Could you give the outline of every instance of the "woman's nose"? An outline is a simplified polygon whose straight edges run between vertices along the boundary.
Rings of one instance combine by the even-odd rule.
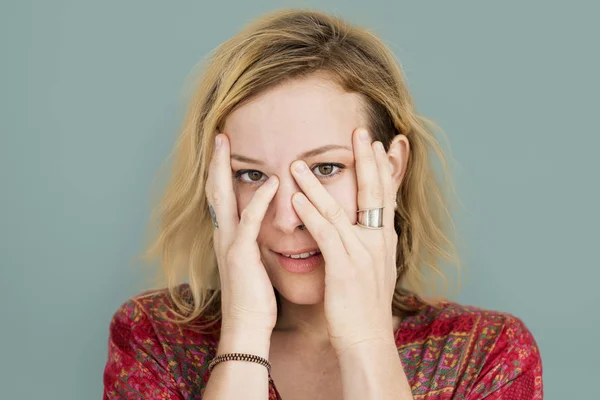
[[[291,182],[286,179],[281,179],[279,188],[272,201],[270,206],[271,210],[272,223],[275,228],[283,233],[288,234],[293,233],[298,226],[304,224],[297,214],[292,204],[292,195],[301,190],[291,177]]]

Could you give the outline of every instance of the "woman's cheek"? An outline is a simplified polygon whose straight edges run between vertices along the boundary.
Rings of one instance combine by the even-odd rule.
[[[241,213],[250,202],[252,198],[253,194],[253,192],[238,187],[234,187],[234,191],[236,199],[237,209],[238,213],[238,217]]]

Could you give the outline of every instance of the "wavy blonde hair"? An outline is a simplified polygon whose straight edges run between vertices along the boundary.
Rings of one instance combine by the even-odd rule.
[[[450,232],[455,232],[448,201],[448,193],[453,192],[450,182],[447,158],[434,134],[435,124],[417,114],[400,66],[387,46],[376,36],[367,30],[349,24],[337,17],[313,10],[281,10],[267,15],[245,27],[241,32],[216,48],[209,56],[206,64],[194,83],[188,109],[173,153],[174,159],[166,189],[153,216],[155,235],[145,254],[146,259],[160,261],[160,284],[167,287],[172,302],[169,308],[176,322],[205,329],[214,324],[220,317],[220,286],[218,269],[213,247],[213,230],[204,191],[215,135],[222,128],[227,117],[236,107],[267,90],[292,79],[300,79],[314,73],[324,73],[346,91],[363,95],[363,107],[373,139],[381,141],[387,150],[394,136],[402,133],[410,141],[410,153],[405,177],[397,195],[398,205],[395,216],[395,228],[399,237],[397,252],[398,279],[392,305],[393,315],[404,315],[414,312],[424,304],[423,296],[431,293],[432,279],[436,275],[445,281],[439,261],[448,261],[458,266],[458,257]],[[436,177],[434,160],[431,156],[437,156],[443,176],[441,180]]]

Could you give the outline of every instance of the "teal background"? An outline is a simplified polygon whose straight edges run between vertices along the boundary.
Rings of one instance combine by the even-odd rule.
[[[537,339],[543,358],[546,399],[591,398],[600,372],[598,342],[600,338],[598,232],[600,217],[598,100],[600,71],[598,3],[577,1],[427,2],[389,1],[280,1],[224,2],[180,1],[18,1],[0,1],[0,398],[100,399],[110,317],[124,300],[142,290],[146,274],[131,260],[141,251],[149,212],[151,180],[172,147],[183,112],[184,80],[199,59],[254,18],[274,8],[311,6],[333,12],[377,32],[392,48],[402,64],[419,111],[438,122],[449,136],[456,161],[455,178],[465,207],[455,215],[465,243],[461,251],[469,271],[460,302],[511,312],[524,320]]]

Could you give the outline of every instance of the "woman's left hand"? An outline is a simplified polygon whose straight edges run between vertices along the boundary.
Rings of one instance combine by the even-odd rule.
[[[333,347],[339,353],[360,343],[392,339],[393,327],[391,305],[397,278],[396,261],[396,249],[398,238],[394,228],[394,215],[396,191],[393,187],[391,166],[381,142],[372,142],[366,130],[361,128],[354,131],[353,140],[358,188],[358,209],[363,209],[383,207],[383,229],[368,229],[352,223],[341,206],[332,197],[311,172],[303,161],[294,161],[291,170],[303,193],[295,193],[293,197],[294,208],[317,243],[325,261],[325,315],[327,320],[329,336]]]

